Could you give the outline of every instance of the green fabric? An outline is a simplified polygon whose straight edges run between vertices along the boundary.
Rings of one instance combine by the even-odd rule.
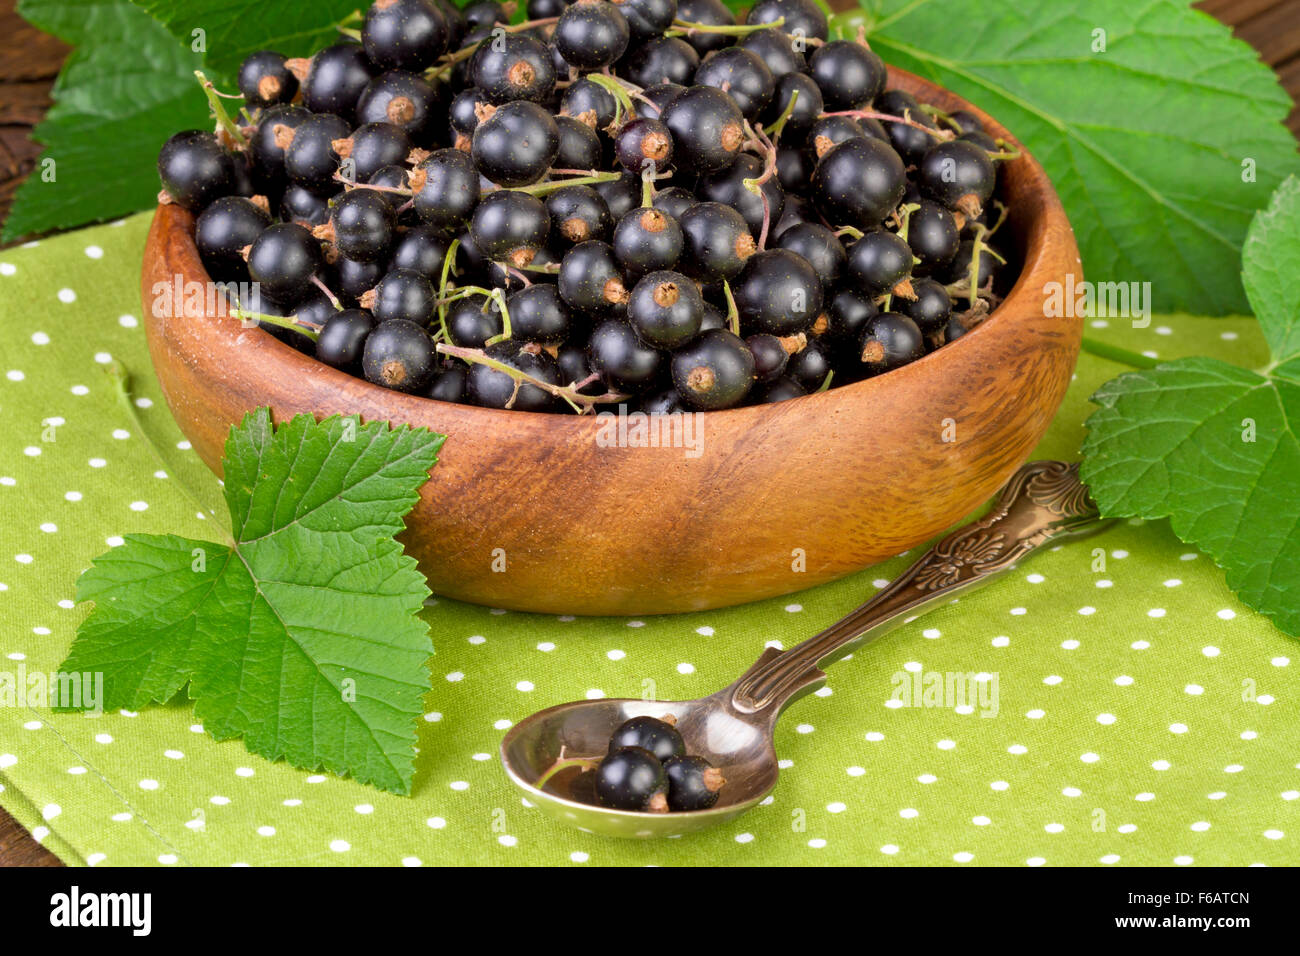
[[[501,771],[495,753],[509,723],[545,706],[592,694],[640,696],[649,680],[663,700],[696,697],[729,682],[773,639],[789,646],[844,614],[905,565],[904,558],[793,597],[727,610],[638,621],[530,616],[440,601],[427,610],[436,648],[413,797],[404,798],[253,757],[237,742],[215,743],[200,731],[186,702],[91,718],[32,708],[0,707],[0,802],[62,859],[72,864],[788,864],[1284,864],[1297,860],[1299,770],[1294,717],[1300,682],[1297,644],[1234,600],[1212,562],[1175,540],[1163,523],[1121,523],[1101,535],[1040,555],[1007,578],[902,628],[832,669],[828,689],[788,710],[776,738],[784,769],[771,801],[712,833],[657,843],[624,842],[561,828],[524,805]],[[128,532],[207,533],[184,483],[207,505],[218,502],[217,484],[181,439],[149,370],[137,286],[147,215],[0,253],[0,671],[50,671],[61,662],[86,608],[72,605],[76,577],[94,556]],[[1093,328],[1089,334],[1158,355],[1211,354],[1252,367],[1266,358],[1253,322],[1159,317],[1149,329]],[[998,716],[940,708],[889,707],[895,673],[984,672],[998,679]],[[1092,389],[1124,368],[1087,355],[1040,457],[1070,457],[1077,451]],[[115,360],[131,372],[139,416],[167,459],[159,463],[117,401],[106,363]]]

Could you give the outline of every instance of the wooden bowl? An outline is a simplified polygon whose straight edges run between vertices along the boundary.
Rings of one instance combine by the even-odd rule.
[[[1077,245],[1060,202],[1041,166],[1027,152],[1002,169],[1003,194],[1014,211],[1008,223],[1024,268],[1006,299],[984,323],[950,345],[892,373],[796,400],[690,416],[699,447],[618,447],[607,419],[494,410],[443,403],[385,390],[315,362],[262,331],[194,308],[171,318],[145,308],[148,341],[156,372],[174,417],[203,460],[219,473],[228,428],[257,406],[269,405],[278,421],[306,411],[321,417],[341,413],[426,427],[448,435],[441,457],[407,522],[404,542],[439,595],[495,607],[548,613],[641,615],[716,608],[793,592],[856,571],[924,542],[977,508],[1024,462],[1049,426],[1070,381],[1081,338],[1081,319],[1045,316],[1043,287],[1072,273],[1082,280]],[[209,281],[193,243],[193,217],[175,205],[158,207],[145,251],[141,290],[147,304],[157,282]],[[905,71],[890,69],[892,83],[945,110],[972,109],[992,135],[1015,142],[1007,131],[971,104]]]

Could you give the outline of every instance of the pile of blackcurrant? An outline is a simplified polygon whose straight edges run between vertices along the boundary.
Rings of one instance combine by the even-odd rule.
[[[656,813],[704,810],[715,805],[726,782],[721,772],[702,757],[689,755],[683,738],[676,728],[674,715],[669,714],[660,719],[647,716],[634,717],[621,724],[611,736],[606,754],[600,758],[560,758],[536,784],[540,789],[561,770],[577,766],[583,771],[571,782],[570,793],[576,799],[614,809]]]
[[[830,39],[827,19],[815,0],[758,0],[740,25],[720,0],[528,0],[526,21],[510,25],[513,3],[477,0],[460,10],[449,0],[379,0],[340,28],[341,42],[298,61],[267,51],[248,56],[238,74],[244,107],[233,117],[211,83],[203,84],[217,120],[216,132],[185,131],[170,138],[159,153],[162,198],[196,213],[195,243],[211,278],[236,291],[235,314],[321,362],[391,389],[444,401],[520,410],[582,412],[617,404],[654,414],[776,402],[894,370],[963,335],[998,303],[1006,258],[991,242],[1008,211],[997,197],[998,163],[1018,155],[967,112],[946,113],[888,85],[886,67],[862,38]]]

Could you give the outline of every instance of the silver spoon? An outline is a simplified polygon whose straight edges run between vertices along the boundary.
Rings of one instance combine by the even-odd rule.
[[[897,579],[856,610],[817,635],[786,651],[769,648],[738,680],[708,697],[690,701],[664,702],[635,699],[579,700],[542,710],[514,726],[501,743],[501,758],[507,774],[532,804],[559,821],[595,834],[640,838],[672,836],[700,831],[734,818],[760,802],[777,784],[778,764],[773,742],[776,720],[789,704],[824,684],[823,668],[857,647],[1011,568],[1022,558],[1055,539],[1096,529],[1102,523],[1074,464],[1042,460],[1025,465],[1006,484],[988,515],[947,535]],[[581,772],[577,765],[553,773],[556,762],[568,758],[598,758],[606,752],[611,734],[625,719],[645,715],[661,718],[672,714],[690,752],[707,758],[727,779],[713,808],[694,812],[654,813],[608,809],[579,798],[573,787]],[[551,771],[541,790],[535,784]]]

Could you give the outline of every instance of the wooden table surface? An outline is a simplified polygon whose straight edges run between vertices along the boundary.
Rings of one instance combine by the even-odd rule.
[[[0,0],[0,36],[6,38],[0,48],[0,223],[4,220],[19,182],[33,169],[40,148],[29,140],[30,131],[50,105],[49,90],[68,49],[63,43],[32,28],[15,13],[14,0]],[[1237,35],[1253,45],[1276,72],[1294,100],[1300,103],[1300,0],[1203,0],[1196,6],[1232,26]],[[0,808],[0,866],[58,866],[60,861],[36,842],[9,815]],[[1300,107],[1294,108],[1287,120],[1288,127],[1300,137]],[[839,9],[853,7],[853,0],[831,0],[832,7]]]

